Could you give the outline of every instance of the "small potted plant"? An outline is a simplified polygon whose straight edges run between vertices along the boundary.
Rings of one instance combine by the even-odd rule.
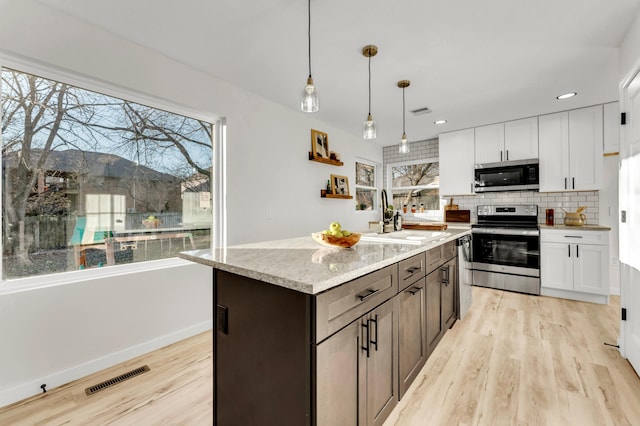
[[[158,218],[153,215],[149,215],[147,218],[142,221],[143,226],[147,227],[148,228],[158,228],[159,224],[161,223],[159,218]]]

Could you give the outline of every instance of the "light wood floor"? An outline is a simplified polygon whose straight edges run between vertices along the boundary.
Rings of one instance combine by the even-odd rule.
[[[108,369],[4,408],[0,408],[0,425],[128,425],[211,425],[213,416],[213,378],[212,333],[209,331]],[[86,388],[130,371],[147,364],[150,371],[122,382],[89,396],[84,393]]]
[[[452,327],[428,360],[420,375],[384,425],[403,425],[640,425],[640,380],[628,362],[622,358],[616,348],[605,346],[604,342],[617,344],[619,325],[619,298],[614,296],[608,306],[544,297],[538,297],[474,287],[473,306],[467,316]]]
[[[606,306],[542,297],[537,297],[474,287],[474,304],[467,316],[447,332],[407,394],[386,422],[384,426],[437,425],[640,425],[640,379],[615,348],[605,346],[604,342],[617,344],[619,321],[619,299],[613,296],[611,305]],[[157,425],[212,425],[212,334],[208,332],[0,410],[0,425]],[[84,393],[85,388],[145,364],[149,365],[151,371],[88,397]]]

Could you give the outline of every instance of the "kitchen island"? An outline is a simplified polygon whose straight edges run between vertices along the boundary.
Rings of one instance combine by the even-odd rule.
[[[214,347],[214,408],[216,424],[343,425],[379,425],[387,417],[448,328],[456,321],[456,261],[455,240],[471,231],[463,228],[435,234],[425,231],[414,231],[428,237],[418,241],[361,241],[349,250],[320,246],[309,237],[248,244],[224,248],[183,252],[180,257],[213,267],[215,320]]]

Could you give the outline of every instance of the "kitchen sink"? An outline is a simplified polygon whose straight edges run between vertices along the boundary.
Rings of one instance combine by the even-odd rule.
[[[425,244],[452,235],[448,232],[438,231],[416,231],[403,230],[387,233],[363,233],[360,239],[362,241],[368,241],[390,243],[420,245]]]

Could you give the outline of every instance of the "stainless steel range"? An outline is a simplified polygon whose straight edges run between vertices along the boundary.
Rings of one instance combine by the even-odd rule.
[[[539,230],[537,221],[538,209],[536,205],[483,205],[477,207],[478,223],[472,226],[473,244],[472,256],[473,284],[480,286],[538,295],[540,294],[540,251]]]

